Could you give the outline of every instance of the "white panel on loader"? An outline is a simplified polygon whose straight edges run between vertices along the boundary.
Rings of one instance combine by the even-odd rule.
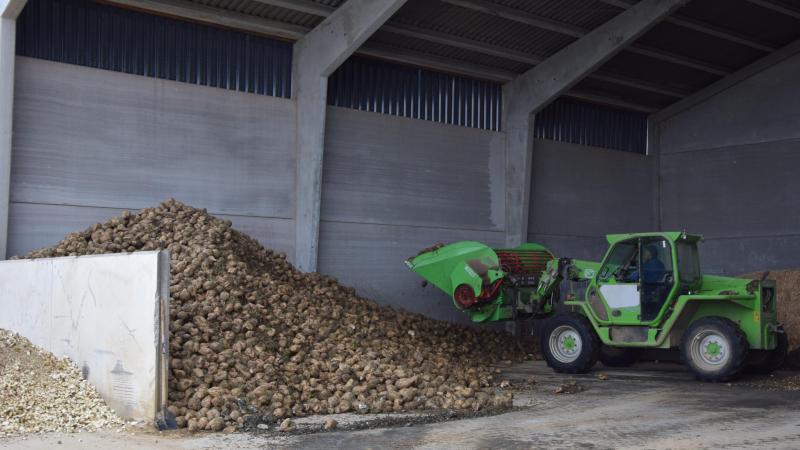
[[[639,306],[640,302],[640,296],[637,288],[637,284],[626,284],[612,285],[602,285],[599,289],[602,296],[606,301],[610,308],[622,308]]]

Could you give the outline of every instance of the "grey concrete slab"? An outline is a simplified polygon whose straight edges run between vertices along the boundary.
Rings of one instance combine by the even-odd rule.
[[[80,207],[55,205],[46,205],[22,203],[12,203],[10,208],[9,231],[9,256],[21,256],[32,250],[56,244],[70,232],[83,230],[95,223],[102,222],[122,213],[125,209]]]
[[[662,225],[664,229],[687,230],[713,237],[723,237],[791,234],[800,232],[800,181],[797,170],[800,165],[800,139],[789,140],[664,155],[661,162],[662,202]]]
[[[224,90],[26,58],[18,56],[12,167],[11,201],[119,208],[140,208],[153,205],[169,197],[227,214],[290,218],[294,216],[294,103],[290,100]]]
[[[800,138],[800,109],[797,105],[800,97],[800,85],[796,82],[800,74],[800,56],[796,55],[747,79],[695,106],[661,123],[661,147],[664,154],[675,152],[689,151],[779,140]]]
[[[535,140],[534,147],[529,228],[529,234],[547,234],[589,236],[602,236],[612,233],[648,231],[653,225],[653,184],[654,172],[652,162],[647,156],[632,153],[547,140]]]
[[[504,151],[501,133],[334,107],[329,108],[323,173],[322,220],[411,225],[503,231],[504,223]]]
[[[122,213],[125,209],[18,203],[12,203],[10,210],[9,245],[9,255],[23,255],[32,250],[56,244],[70,232],[83,230],[95,223],[102,222]],[[281,219],[218,215],[218,217],[231,220],[235,228],[259,240],[264,246],[286,253],[291,258],[293,247],[293,221],[289,219]]]
[[[463,240],[476,240],[494,246],[503,246],[503,232],[474,231],[449,229],[332,222],[324,220],[321,224],[320,242],[319,271],[335,277],[344,284],[355,287],[359,295],[372,299],[378,302],[439,319],[467,324],[468,318],[456,309],[451,299],[433,286],[421,287],[422,279],[407,268],[404,263],[405,259],[416,254],[422,249],[439,242],[447,243]]]
[[[793,269],[800,269],[800,233],[795,235],[750,237],[726,239],[705,239],[700,248],[701,267],[704,272],[714,274],[733,275],[768,270]]]

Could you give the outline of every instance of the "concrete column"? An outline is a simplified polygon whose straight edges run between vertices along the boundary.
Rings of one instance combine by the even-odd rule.
[[[515,246],[527,240],[530,196],[530,177],[533,161],[532,155],[531,116],[561,95],[635,40],[642,34],[689,0],[643,0],[505,85],[504,90],[504,113],[503,120],[506,139],[506,246]]]
[[[327,101],[327,77],[404,4],[407,0],[349,0],[303,38],[295,43],[293,57],[293,95],[297,103],[297,140],[295,239],[295,265],[303,271],[316,271],[317,266],[323,158]]]
[[[14,89],[14,76],[16,19],[25,4],[25,0],[0,0],[0,260],[5,259],[7,255],[9,207],[10,203],[10,182],[12,139],[13,99]]]

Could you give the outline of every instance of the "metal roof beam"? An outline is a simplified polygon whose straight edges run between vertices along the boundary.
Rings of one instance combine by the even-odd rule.
[[[455,74],[480,79],[504,83],[512,80],[517,77],[517,73],[449,58],[425,54],[398,48],[380,45],[369,44],[363,46],[359,49],[358,54],[372,57],[384,60],[437,70],[447,73]]]
[[[571,89],[562,96],[605,105],[614,106],[629,110],[650,114],[659,110],[659,108],[610,97],[596,94],[581,90],[575,89]]]
[[[710,24],[698,21],[681,15],[674,14],[663,21],[690,29],[715,37],[742,45],[750,47],[757,50],[770,53],[778,49],[773,46],[767,45],[732,31],[723,29]],[[634,3],[629,0],[598,0],[604,3],[621,8],[626,9],[630,8]],[[760,0],[753,0],[754,3]]]
[[[319,16],[326,17],[335,11],[337,8],[308,0],[254,0],[255,2],[268,5],[296,11]]]
[[[800,10],[795,9],[766,0],[745,0],[753,4],[796,19],[800,20]]]
[[[484,0],[441,0],[439,1],[457,6],[521,23],[542,29],[578,38],[583,37],[589,31],[581,27],[557,21],[530,13],[516,8],[509,7]]]
[[[290,24],[206,6],[182,0],[104,0],[110,4],[167,16],[182,18],[204,23],[231,28],[256,34],[295,40],[300,39],[308,32],[308,28]]]
[[[583,37],[591,31],[584,28],[535,15],[518,9],[501,5],[485,0],[439,0],[445,3],[451,4],[483,13],[500,17],[513,21],[577,38]],[[724,77],[732,72],[728,69],[681,55],[675,54],[661,50],[637,44],[632,44],[624,50],[674,64],[680,65]]]

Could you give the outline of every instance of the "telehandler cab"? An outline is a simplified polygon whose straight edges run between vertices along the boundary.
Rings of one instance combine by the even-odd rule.
[[[699,379],[709,381],[728,381],[747,369],[768,374],[782,364],[788,348],[787,336],[777,320],[775,281],[765,279],[751,280],[701,274],[697,247],[702,237],[681,231],[607,235],[609,247],[600,263],[566,258],[558,259],[542,245],[530,243],[509,249],[494,249],[472,240],[432,247],[405,261],[410,269],[452,297],[454,304],[476,322],[486,322],[532,318],[545,319],[540,327],[540,348],[549,366],[559,373],[583,373],[589,371],[599,359],[606,365],[621,366],[633,364],[642,348],[679,349],[683,360]],[[563,280],[569,286],[562,300],[560,293]]]

